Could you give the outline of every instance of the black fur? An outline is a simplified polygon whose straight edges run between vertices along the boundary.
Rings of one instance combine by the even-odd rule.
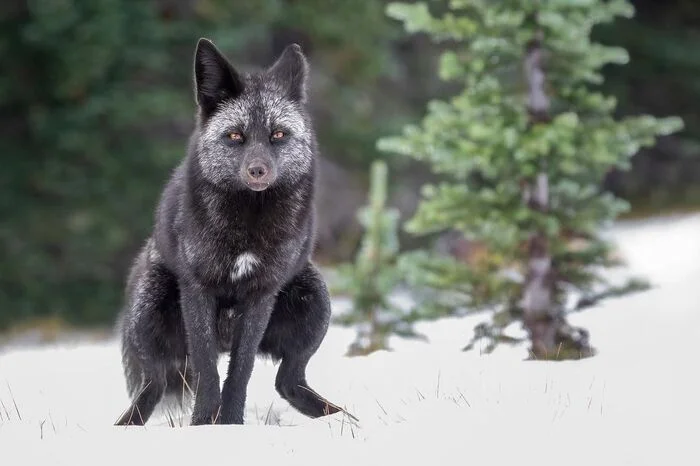
[[[310,389],[304,377],[307,364],[323,340],[329,324],[330,306],[326,284],[310,261],[314,237],[314,212],[313,207],[316,143],[305,106],[306,62],[298,46],[290,46],[270,69],[253,75],[240,76],[210,42],[201,39],[195,55],[195,92],[199,108],[198,124],[191,138],[187,155],[166,185],[157,210],[154,231],[136,259],[127,282],[126,305],[120,321],[124,370],[133,402],[116,423],[120,425],[143,425],[166,394],[177,396],[190,389],[196,394],[191,424],[220,423],[243,423],[246,393],[256,354],[262,353],[280,361],[275,387],[281,396],[302,413],[314,418],[340,410]],[[230,354],[227,377],[221,391],[216,359],[222,351]],[[269,169],[264,183],[251,177],[249,167],[258,162]],[[245,140],[236,142],[226,139],[229,131],[244,133]],[[285,137],[273,141],[269,134],[282,128]]]

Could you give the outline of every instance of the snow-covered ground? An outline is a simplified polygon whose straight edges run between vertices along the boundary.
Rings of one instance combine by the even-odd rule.
[[[284,462],[290,464],[436,464],[699,465],[700,453],[695,443],[700,432],[700,363],[700,214],[620,224],[613,233],[633,272],[649,278],[655,287],[647,292],[607,301],[570,319],[588,329],[599,355],[585,361],[553,363],[523,361],[526,349],[502,347],[489,356],[459,351],[471,334],[476,318],[448,319],[418,327],[430,336],[431,343],[392,340],[395,351],[376,353],[366,358],[347,358],[343,355],[354,334],[351,330],[333,327],[308,370],[310,386],[359,417],[359,425],[340,414],[312,421],[296,413],[273,390],[275,366],[259,359],[249,387],[246,426],[170,427],[163,412],[144,428],[119,428],[110,426],[128,403],[115,341],[32,348],[3,348],[0,355],[0,460],[4,464],[143,464],[147,462],[200,464]],[[187,417],[175,412],[175,422],[187,425]],[[345,303],[336,299],[335,306],[339,311]]]

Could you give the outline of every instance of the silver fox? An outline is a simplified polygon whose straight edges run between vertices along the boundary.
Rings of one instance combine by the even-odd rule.
[[[182,393],[184,387],[196,393],[191,424],[242,424],[248,384],[256,355],[262,353],[280,361],[275,383],[278,393],[300,412],[313,418],[342,410],[312,390],[306,382],[306,366],[326,335],[330,317],[329,295],[324,280],[310,261],[314,240],[314,184],[318,146],[307,107],[307,61],[298,45],[289,45],[269,69],[246,75],[237,72],[210,40],[199,39],[194,60],[195,93],[198,110],[188,152],[165,186],[156,212],[153,232],[133,264],[126,285],[126,304],[120,318],[123,364],[132,404],[117,421],[118,425],[144,425],[165,395]],[[230,355],[226,379],[221,390],[216,360],[222,351]]]

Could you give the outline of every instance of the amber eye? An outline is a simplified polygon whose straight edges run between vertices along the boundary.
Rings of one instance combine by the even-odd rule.
[[[241,141],[243,140],[243,136],[241,133],[235,132],[233,132],[228,134],[229,139],[233,141]]]
[[[272,138],[273,140],[277,140],[282,139],[285,135],[285,133],[281,131],[275,131],[274,133],[273,131]]]

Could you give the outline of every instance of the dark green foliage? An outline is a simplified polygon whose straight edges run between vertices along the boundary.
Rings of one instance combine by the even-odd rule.
[[[618,115],[645,113],[657,115],[679,114],[685,125],[684,131],[662,138],[654,147],[641,150],[634,160],[632,170],[625,172],[615,171],[609,175],[606,185],[617,194],[633,201],[634,210],[655,211],[670,207],[696,207],[700,201],[700,120],[697,110],[700,100],[700,88],[697,77],[700,73],[700,49],[697,45],[700,25],[700,3],[694,0],[670,0],[662,2],[651,0],[633,0],[637,13],[634,18],[621,18],[611,24],[596,28],[594,36],[603,43],[624,47],[630,54],[630,64],[624,67],[610,66],[605,68],[606,81],[603,88],[619,100]]]
[[[402,256],[402,266],[411,271],[407,279],[417,287],[448,291],[452,308],[490,309],[496,312],[492,325],[478,329],[477,335],[496,343],[505,339],[501,330],[530,310],[522,303],[527,288],[531,285],[532,260],[545,260],[548,264],[545,279],[547,306],[535,320],[557,322],[563,329],[568,298],[573,294],[604,296],[610,293],[602,270],[618,265],[608,240],[599,232],[629,207],[627,203],[601,190],[601,181],[612,167],[627,171],[631,158],[642,147],[654,145],[655,136],[673,133],[683,127],[679,118],[656,119],[647,115],[614,120],[615,100],[595,89],[603,80],[599,70],[606,64],[625,64],[628,58],[624,49],[599,45],[590,40],[591,27],[633,13],[626,1],[552,1],[514,0],[496,3],[476,0],[451,0],[445,13],[432,14],[425,2],[390,4],[388,14],[402,21],[408,33],[426,32],[436,40],[457,44],[441,55],[440,77],[460,83],[463,90],[449,100],[429,102],[427,114],[420,124],[407,126],[401,136],[381,140],[379,148],[426,162],[445,181],[422,187],[423,199],[406,229],[420,235],[450,230],[460,231],[471,241],[484,245],[489,253],[473,265],[421,251]],[[540,97],[533,71],[523,67],[535,46],[544,52],[544,97]],[[533,206],[533,199],[543,190],[545,199]],[[537,100],[546,104],[539,111],[534,105]],[[431,302],[431,309],[442,309]],[[638,288],[624,286],[615,290]]]
[[[191,70],[194,47],[199,36],[211,37],[240,66],[267,64],[289,41],[301,42],[310,52],[319,107],[322,148],[363,166],[373,157],[373,145],[392,106],[375,109],[371,95],[357,88],[371,86],[386,69],[390,24],[382,14],[383,2],[365,0],[356,2],[299,2],[279,0],[197,1],[151,1],[7,0],[0,9],[0,53],[4,64],[0,80],[0,136],[3,153],[0,206],[0,327],[37,316],[56,315],[80,324],[110,323],[117,312],[129,262],[148,233],[159,192],[171,170],[183,155],[194,112]],[[325,117],[330,106],[344,110]]]
[[[0,75],[0,98],[2,102],[3,156],[0,240],[0,325],[37,315],[58,314],[83,323],[107,322],[116,311],[126,262],[125,252],[131,252],[147,227],[157,188],[165,177],[182,142],[153,139],[174,113],[182,113],[191,99],[169,86],[169,69],[173,68],[163,47],[164,33],[158,33],[156,13],[146,2],[95,1],[91,2],[65,1],[27,2],[26,9],[3,23],[2,47],[9,71]]]

